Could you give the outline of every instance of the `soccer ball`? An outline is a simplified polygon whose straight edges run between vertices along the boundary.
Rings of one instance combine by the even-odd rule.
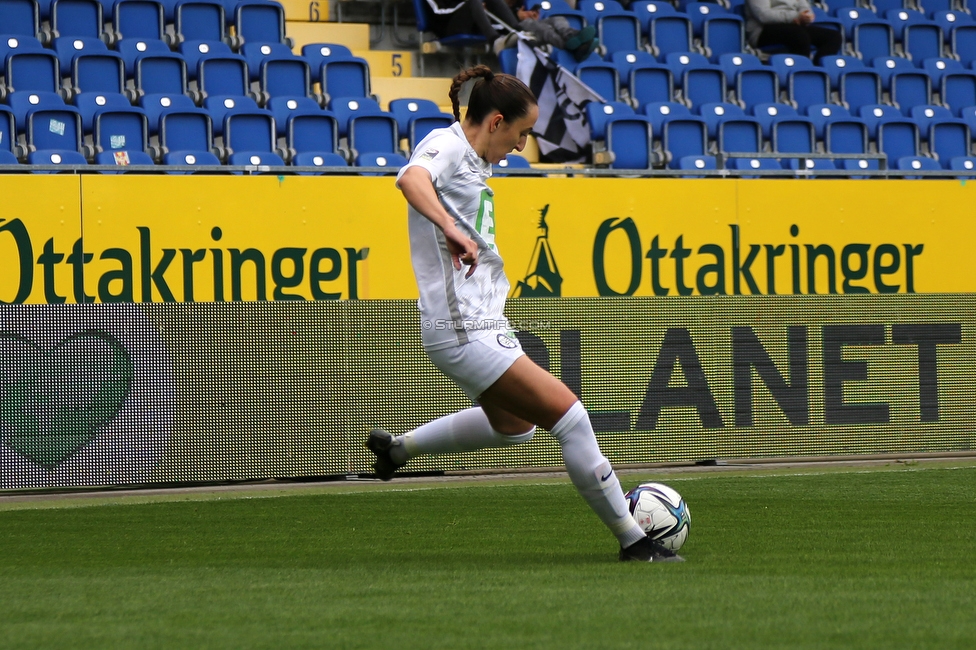
[[[691,521],[689,508],[681,496],[674,489],[659,483],[645,483],[636,487],[625,495],[628,502],[631,514],[649,537],[660,542],[669,549],[676,551],[684,544],[688,537]]]

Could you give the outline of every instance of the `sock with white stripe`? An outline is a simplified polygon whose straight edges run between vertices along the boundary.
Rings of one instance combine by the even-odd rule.
[[[529,441],[533,436],[535,427],[520,435],[504,435],[495,431],[481,408],[475,407],[442,417],[396,438],[393,446],[390,451],[392,460],[397,463],[404,463],[411,458],[423,454],[438,454],[474,451],[486,448],[506,447]]]
[[[573,483],[583,498],[618,539],[622,547],[627,547],[645,537],[645,533],[630,513],[618,479],[611,466],[600,450],[587,413],[581,402],[577,401],[550,431],[560,445],[567,470]]]

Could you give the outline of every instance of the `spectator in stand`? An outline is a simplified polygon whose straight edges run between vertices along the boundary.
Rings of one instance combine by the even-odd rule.
[[[509,41],[514,45],[516,37],[511,34],[501,34],[495,28],[487,12],[490,12],[509,27],[516,31],[520,29],[518,20],[504,0],[426,0],[433,12],[432,29],[439,38],[459,34],[480,33],[492,44],[496,53],[504,49]]]
[[[507,4],[519,20],[519,27],[524,33],[531,34],[538,42],[570,51],[578,61],[584,61],[598,47],[599,42],[596,36],[596,29],[589,25],[580,30],[574,29],[566,18],[562,16],[540,17],[540,5],[534,3],[530,9],[524,0],[506,0]],[[507,47],[514,47],[518,44],[513,42]]]
[[[822,57],[838,54],[842,44],[841,33],[834,29],[812,25],[815,17],[807,0],[746,0],[745,6],[747,38],[752,47],[762,48],[779,45],[785,47],[789,53],[809,57],[818,65]]]

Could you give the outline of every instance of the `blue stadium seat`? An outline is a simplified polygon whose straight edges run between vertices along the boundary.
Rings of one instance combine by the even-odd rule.
[[[723,15],[713,15],[704,21],[703,44],[709,56],[711,62],[718,63],[722,55],[727,54],[741,53],[745,48],[744,22],[741,17],[730,14]]]
[[[893,30],[888,23],[878,20],[870,20],[858,23],[853,29],[853,51],[865,60],[872,60],[877,57],[892,56],[894,47]]]
[[[214,96],[249,96],[250,90],[249,75],[245,59],[238,55],[208,55],[201,56],[197,65],[197,85],[203,97]]]
[[[896,159],[895,169],[909,171],[940,171],[942,168],[938,162],[931,158],[923,156],[907,156]],[[922,177],[908,176],[903,177],[907,179],[913,179],[922,178]]]
[[[599,42],[608,54],[625,51],[633,51],[641,48],[641,27],[636,15],[627,13],[604,15],[599,18],[596,24]]]
[[[179,151],[166,154],[163,158],[163,164],[169,166],[183,167],[210,166],[220,165],[220,161],[218,157],[211,152],[185,152]]]
[[[953,29],[950,37],[951,51],[964,65],[969,66],[976,60],[976,23],[960,25]]]
[[[273,116],[267,111],[240,110],[228,112],[224,117],[223,132],[223,141],[229,155],[238,154],[274,153],[276,148],[277,140]]]
[[[801,109],[814,105],[828,103],[830,99],[829,77],[824,70],[806,69],[804,70],[796,70],[789,75],[787,87],[788,100]]]
[[[843,154],[864,154],[869,152],[868,145],[868,132],[866,124],[858,118],[848,117],[828,121],[825,125],[825,132],[824,141],[826,153]]]
[[[582,12],[588,24],[595,26],[601,17],[606,15],[626,13],[622,4],[616,0],[579,0],[576,6],[577,10]]]
[[[940,94],[941,102],[948,107],[956,116],[960,116],[963,109],[970,106],[976,105],[976,72],[962,71],[943,75],[940,86]]]
[[[119,167],[123,167],[131,165],[154,165],[154,161],[150,155],[143,151],[131,150],[121,150],[117,151],[107,151],[96,153],[93,162],[99,165],[115,165]],[[104,171],[100,173],[117,173]]]
[[[782,170],[782,166],[778,160],[774,158],[752,158],[745,157],[741,158],[730,158],[728,162],[728,166],[733,169],[740,170],[753,170],[757,171],[762,170]],[[755,176],[743,175],[742,178],[746,179],[751,178],[758,178]]]
[[[606,141],[607,149],[613,156],[613,160],[609,166],[614,169],[649,169],[653,162],[652,139],[650,120],[638,115],[619,116],[609,120],[606,126]]]
[[[348,47],[340,44],[326,43],[314,43],[304,45],[301,50],[302,56],[309,64],[310,69],[314,82],[321,82],[321,68],[324,63],[335,60],[347,59],[354,58]]]
[[[887,157],[889,167],[894,168],[895,162],[904,157],[910,157],[917,156],[919,152],[919,136],[918,127],[913,121],[903,118],[896,119],[882,119],[877,126],[877,145],[879,153],[884,153]]]
[[[235,152],[230,154],[227,159],[227,164],[234,166],[260,166],[281,167],[285,164],[283,159],[277,154],[273,152],[262,152]]]
[[[868,4],[878,16],[886,16],[888,12],[903,9],[910,0],[869,0]]]
[[[673,5],[668,2],[660,0],[636,0],[630,4],[629,8],[637,16],[641,26],[641,32],[649,41],[650,37],[650,25],[653,19],[666,15],[674,15],[677,13]]]
[[[337,122],[334,116],[328,112],[322,111],[318,114],[308,113],[301,113],[293,116],[286,124],[286,145],[289,149],[291,159],[303,154],[320,155],[337,153],[339,140]]]
[[[114,93],[106,93],[92,92],[90,93],[80,93],[72,98],[73,105],[78,109],[82,119],[83,132],[89,134],[93,132],[95,114],[101,111],[118,109],[125,110],[132,107],[125,95]]]
[[[691,22],[685,15],[663,15],[650,20],[650,29],[649,42],[653,54],[660,60],[664,60],[671,54],[689,52],[694,50]]]
[[[733,87],[736,99],[748,109],[758,104],[767,103],[776,103],[779,99],[779,86],[778,75],[768,66],[764,66],[757,57],[744,53],[730,54],[720,56],[719,64],[725,73],[727,82]]]
[[[234,20],[237,35],[243,38],[244,43],[285,43],[285,13],[282,5],[277,2],[265,0],[241,0],[235,5]]]
[[[361,167],[387,167],[396,170],[408,163],[407,159],[399,153],[393,153],[370,152],[359,154],[354,161],[355,165]]]
[[[314,115],[330,115],[319,106],[317,102],[307,97],[289,97],[272,97],[268,102],[265,108],[271,112],[275,119],[276,131],[280,137],[287,132],[288,121],[292,116],[309,114]]]
[[[607,61],[582,61],[577,67],[575,73],[578,78],[591,89],[607,101],[613,101],[619,99],[619,89],[620,85],[617,67]]]
[[[940,26],[943,32],[944,42],[951,42],[951,33],[957,26],[965,24],[974,24],[974,19],[971,14],[966,11],[944,10],[928,13],[935,23]],[[952,0],[947,1],[952,2]]]
[[[147,116],[150,131],[150,135],[154,135],[159,131],[162,116],[175,111],[200,111],[206,113],[203,109],[198,109],[190,98],[181,94],[152,94],[139,97],[138,104]]]
[[[936,18],[941,13],[964,13],[955,11],[956,7],[960,5],[965,6],[965,1],[957,4],[956,0],[916,0],[917,6],[927,15],[932,18]]]
[[[29,148],[33,151],[45,150],[68,151],[81,152],[82,136],[82,128],[80,112],[73,106],[61,105],[63,106],[40,107],[27,113],[26,118],[26,141]]]
[[[343,167],[347,166],[347,161],[340,155],[336,153],[324,153],[306,152],[297,154],[292,160],[292,165],[299,166],[334,167]]]
[[[57,56],[51,51],[28,51],[18,50],[6,55],[4,81],[8,93],[19,92],[50,92],[57,93],[61,88],[60,68]]]
[[[226,22],[224,6],[216,0],[184,0],[174,4],[173,17],[166,20],[173,23],[178,42],[193,41],[201,41],[222,42],[227,34],[225,28]]]
[[[226,43],[219,41],[184,41],[178,45],[178,52],[182,56],[186,63],[186,68],[190,79],[196,79],[198,72],[198,64],[200,60],[206,57],[223,56],[231,57],[236,56],[231,49]]]
[[[880,161],[875,158],[860,158],[856,159],[846,159],[838,161],[840,169],[857,172],[863,172],[876,171],[880,170]],[[853,174],[849,177],[852,179],[858,179],[871,178],[868,176],[864,176]]]
[[[959,157],[967,157],[971,155],[970,132],[966,122],[960,119],[939,121],[930,126],[928,136],[929,150],[937,159],[943,168],[948,169],[951,159]]]
[[[709,63],[703,55],[692,53],[678,54],[674,53],[668,55],[666,62],[676,80],[680,80],[680,84],[684,99],[689,102],[693,108],[706,103],[722,102],[726,101],[726,82],[724,72],[720,66]]]
[[[882,22],[875,13],[863,6],[850,6],[831,10],[831,13],[836,17],[843,27],[845,41],[852,44],[854,41],[854,36],[855,28],[859,25],[869,23],[877,23]]]
[[[114,108],[100,111],[95,114],[94,121],[93,139],[97,153],[119,151],[134,151],[145,153],[148,146],[148,123],[146,115],[141,109],[130,106],[126,108]]]
[[[833,170],[837,169],[836,165],[832,160],[820,158],[818,159],[797,157],[785,160],[786,168],[796,171],[816,172],[820,171]]]
[[[623,116],[632,116],[636,114],[633,109],[629,104],[622,102],[609,102],[605,103],[589,102],[584,109],[589,127],[591,139],[598,142],[606,140],[606,125],[612,119]]]
[[[25,134],[27,114],[32,111],[47,108],[58,108],[64,106],[64,101],[58,93],[50,92],[42,92],[24,91],[11,93],[6,97],[6,101],[15,117],[15,124],[17,132],[21,134]]]
[[[495,165],[493,165],[493,175],[505,176],[507,171],[521,169],[531,169],[531,165],[527,159],[520,155],[511,153],[502,159]]]
[[[845,108],[841,106],[829,104],[819,104],[807,107],[804,112],[814,125],[815,131],[815,136],[818,141],[824,141],[827,124],[839,120],[849,120],[852,114]]]
[[[152,0],[115,0],[112,11],[112,18],[115,41],[125,39],[164,40],[164,11],[161,4]]]
[[[629,80],[631,70],[638,65],[654,65],[658,63],[657,60],[650,52],[642,50],[636,50],[632,51],[621,51],[612,53],[609,60],[617,68],[619,83],[623,85],[627,84]],[[657,1],[659,0],[644,0],[646,2]]]
[[[730,15],[726,9],[717,3],[703,2],[686,2],[685,11],[691,21],[692,25],[693,35],[702,39],[705,31],[705,24],[708,20],[717,16],[726,16]]]
[[[739,116],[737,117],[729,117],[719,122],[716,141],[718,150],[724,153],[761,153],[763,148],[762,129],[758,121],[753,117]]]
[[[971,133],[976,133],[976,106],[969,106],[960,110],[960,118],[966,123],[969,128]]]
[[[841,103],[847,106],[850,110],[855,111],[862,106],[878,104],[882,101],[882,90],[880,77],[875,71],[866,68],[858,70],[853,70],[840,74],[839,92]]]
[[[910,117],[918,126],[919,134],[922,140],[927,140],[930,126],[934,123],[953,120],[953,114],[948,108],[936,105],[928,105],[924,106],[916,106],[911,110]]]
[[[77,151],[71,150],[58,150],[46,149],[32,152],[28,154],[27,163],[33,165],[87,165],[88,162],[84,155]],[[44,172],[35,172],[38,173],[46,173]]]
[[[411,149],[433,129],[451,125],[454,121],[453,115],[441,112],[440,108],[432,100],[409,98],[400,98],[389,101],[389,111],[396,118],[398,131],[401,137],[407,136]],[[414,131],[414,124],[421,119],[418,129]]]
[[[946,57],[932,57],[921,61],[921,66],[931,79],[931,85],[937,88],[941,87],[942,77],[947,73],[965,72],[966,68],[960,61]]]
[[[707,126],[703,118],[691,116],[670,119],[663,122],[661,139],[663,147],[668,157],[668,167],[673,169],[678,167],[682,158],[686,156],[701,156],[707,154]]]
[[[51,5],[51,27],[61,38],[72,37],[87,37],[100,38],[103,31],[103,14],[102,5],[96,0],[54,0]]]
[[[260,73],[260,88],[262,93],[269,97],[312,97],[310,70],[306,61],[298,57],[275,57],[267,57],[261,64]]]
[[[707,155],[699,156],[686,156],[681,158],[678,162],[677,168],[681,170],[697,171],[708,170],[713,170],[717,169],[717,161],[715,156]],[[687,174],[682,174],[680,178],[700,178],[704,177],[703,175]]]
[[[794,153],[807,154],[815,152],[815,126],[809,118],[797,116],[780,116],[770,124],[772,148],[776,153]]]
[[[969,177],[976,175],[976,158],[969,156],[962,156],[953,158],[949,162],[949,169],[956,171],[962,172],[962,176]]]
[[[675,102],[660,102],[647,104],[643,108],[643,112],[650,122],[652,127],[652,134],[655,139],[660,139],[663,129],[664,122],[672,119],[690,117],[692,116],[691,112],[685,105]]]
[[[360,155],[367,153],[397,153],[399,149],[399,135],[396,124],[396,118],[391,114],[383,112],[353,115],[347,122],[347,135],[349,147],[354,161]]]
[[[55,38],[52,44],[54,50],[58,57],[59,64],[61,71],[70,71],[72,62],[76,56],[83,54],[104,53],[110,52],[107,46],[101,39],[90,37],[68,37],[66,38]]]
[[[921,70],[894,73],[891,77],[890,96],[891,100],[901,111],[906,116],[910,115],[912,108],[932,103],[930,77]]]
[[[295,56],[287,45],[280,43],[250,43],[245,43],[240,49],[240,53],[247,61],[251,82],[260,80],[260,72],[262,63],[267,59],[271,58],[276,59],[295,59],[300,60],[307,64],[301,57]]]
[[[223,135],[223,128],[228,114],[239,112],[252,113],[259,112],[260,109],[254,99],[244,96],[215,96],[208,97],[204,100],[203,107],[211,116],[215,136]],[[273,121],[273,116],[268,110],[267,114]]]
[[[797,70],[817,70],[826,73],[824,68],[814,66],[811,60],[806,57],[792,54],[774,54],[769,57],[769,66],[777,73],[780,87],[788,87],[790,75]]]
[[[348,97],[346,98],[332,98],[329,103],[328,108],[332,111],[336,118],[340,137],[346,137],[348,132],[348,125],[350,120],[357,115],[361,115],[383,113],[376,101],[370,98],[356,97]]]
[[[161,54],[155,53],[137,57],[134,62],[133,84],[138,95],[175,94],[187,94],[188,88],[188,74],[186,63],[178,53]]]
[[[926,59],[943,56],[943,37],[941,28],[934,23],[920,22],[906,25],[903,31],[902,46],[905,54],[917,63]],[[898,12],[900,16],[903,13],[918,14],[918,12],[909,12]]]
[[[6,106],[0,105],[0,164],[12,164],[17,163],[17,159],[14,153],[17,140],[16,121],[13,112]]]
[[[319,76],[323,93],[327,98],[338,97],[371,97],[370,75],[368,62],[364,59],[356,57],[351,58],[327,61],[322,64]]]
[[[0,33],[11,36],[25,36],[33,38],[38,37],[40,21],[38,5],[32,0],[3,0],[0,4]]]
[[[801,116],[794,107],[788,104],[774,103],[762,103],[752,106],[749,111],[749,114],[755,117],[761,126],[764,139],[768,140],[772,140],[772,125],[775,123],[784,119],[798,118]]]
[[[745,112],[740,106],[726,102],[707,103],[699,107],[699,114],[705,121],[708,128],[708,138],[714,141],[717,137],[719,123],[727,119],[742,117],[746,116]]]
[[[192,108],[188,109],[177,109],[160,114],[158,126],[160,147],[164,164],[174,164],[173,160],[184,160],[187,155],[213,154],[213,131],[211,116],[203,109]],[[212,162],[201,162],[196,164],[220,164],[215,155]]]
[[[159,40],[133,38],[131,39],[124,39],[116,43],[115,47],[125,63],[125,74],[127,78],[132,78],[135,74],[135,66],[136,60],[140,57],[155,55],[170,56],[172,53],[168,45],[164,42]]]
[[[858,111],[858,115],[867,126],[869,139],[872,141],[877,141],[877,128],[879,123],[886,121],[903,119],[904,115],[895,107],[888,105],[879,104],[872,106],[862,106]]]
[[[13,52],[46,51],[44,47],[38,39],[27,36],[10,36],[4,35],[0,37],[0,72],[4,69],[5,60],[8,55]]]
[[[675,99],[673,77],[669,67],[658,64],[641,64],[636,66],[630,71],[627,85],[630,98],[640,110],[649,103],[670,102]]]
[[[916,66],[910,61],[903,57],[882,56],[871,60],[871,68],[876,71],[881,79],[883,91],[890,91],[890,80],[892,75],[899,72],[912,72],[917,71]]]
[[[867,68],[864,62],[860,59],[854,56],[834,55],[822,57],[821,61],[821,65],[827,73],[833,90],[839,91],[841,84],[841,76],[846,73],[853,71],[863,70]]]
[[[98,54],[80,54],[72,59],[71,70],[71,88],[74,93],[84,93],[93,92],[122,94],[125,90],[125,69],[124,62],[119,54],[115,52],[106,52]]]

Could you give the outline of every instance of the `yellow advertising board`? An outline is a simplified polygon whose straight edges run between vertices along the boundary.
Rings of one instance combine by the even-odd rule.
[[[950,181],[911,181],[562,178],[492,178],[496,192],[497,240],[516,297],[558,297],[816,294],[976,293],[976,258],[969,252],[976,230],[971,207],[976,201],[974,184]],[[0,221],[0,257],[7,272],[0,277],[0,301],[7,303],[272,301],[287,300],[413,299],[417,294],[410,266],[405,203],[390,176],[84,176],[0,176],[0,187],[8,206]]]

